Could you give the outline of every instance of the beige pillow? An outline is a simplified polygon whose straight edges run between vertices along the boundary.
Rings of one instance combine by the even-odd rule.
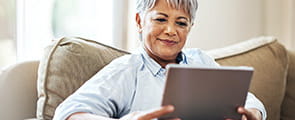
[[[114,59],[118,57],[129,53],[100,43],[94,41],[81,38],[63,38],[62,40],[56,41],[45,49],[45,53],[43,57],[40,62],[38,73],[38,93],[37,116],[38,119],[52,119],[56,108],[59,104],[77,89],[86,81],[96,73],[102,68]]]
[[[289,63],[288,74],[287,81],[286,92],[284,100],[282,104],[281,119],[282,120],[294,120],[295,118],[295,51],[288,51],[289,59]]]
[[[252,81],[251,80],[250,91],[252,92],[262,101],[265,106],[268,116],[269,120],[280,120],[280,109],[282,102],[285,93],[288,61],[287,53],[285,48],[272,37],[260,37],[231,46],[224,48],[215,50],[209,54],[213,55],[216,59],[217,57],[216,61],[222,65],[237,66],[251,66],[255,69]]]

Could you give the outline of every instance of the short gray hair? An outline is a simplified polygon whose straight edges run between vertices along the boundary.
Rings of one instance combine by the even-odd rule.
[[[197,0],[166,0],[169,5],[174,8],[178,9],[182,9],[190,15],[191,23],[193,23],[196,15],[197,7],[198,9],[198,4]],[[137,0],[136,7],[137,13],[141,14],[147,11],[148,10],[153,8],[157,0]]]

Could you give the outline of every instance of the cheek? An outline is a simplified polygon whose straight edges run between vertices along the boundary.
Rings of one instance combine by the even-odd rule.
[[[163,27],[159,26],[151,24],[152,25],[146,26],[145,30],[144,28],[144,33],[143,33],[145,37],[146,40],[151,41],[155,40],[157,36],[159,36],[161,34],[162,28]]]
[[[163,27],[160,25],[151,24],[150,29],[149,27],[150,33],[151,35],[156,36],[160,35]]]
[[[188,33],[188,30],[182,30],[184,29],[180,30],[179,29],[178,35],[180,40],[182,41],[186,41]]]

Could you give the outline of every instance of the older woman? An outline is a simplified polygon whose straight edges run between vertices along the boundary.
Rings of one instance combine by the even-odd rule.
[[[197,7],[197,0],[137,0],[137,9],[136,20],[138,28],[143,45],[139,52],[121,57],[113,61],[99,72],[92,78],[88,81],[77,91],[63,102],[57,109],[55,113],[54,119],[59,120],[69,119],[70,120],[81,120],[85,119],[90,120],[111,120],[115,119],[130,120],[147,120],[154,119],[166,114],[173,112],[175,108],[172,106],[161,106],[161,102],[165,80],[166,65],[171,63],[184,64],[200,64],[214,66],[218,65],[215,61],[199,50],[189,51],[195,53],[190,57],[182,49],[185,44],[188,34],[193,24]],[[237,111],[243,115],[243,119],[254,120],[265,119],[266,116],[264,107],[260,101],[256,99],[254,95],[249,93],[246,102],[245,108],[241,107]]]

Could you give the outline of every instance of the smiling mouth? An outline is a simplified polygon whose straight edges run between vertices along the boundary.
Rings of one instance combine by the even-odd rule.
[[[172,45],[179,43],[177,42],[172,40],[166,39],[161,39],[157,38],[157,40],[158,40],[165,43],[165,44]]]

